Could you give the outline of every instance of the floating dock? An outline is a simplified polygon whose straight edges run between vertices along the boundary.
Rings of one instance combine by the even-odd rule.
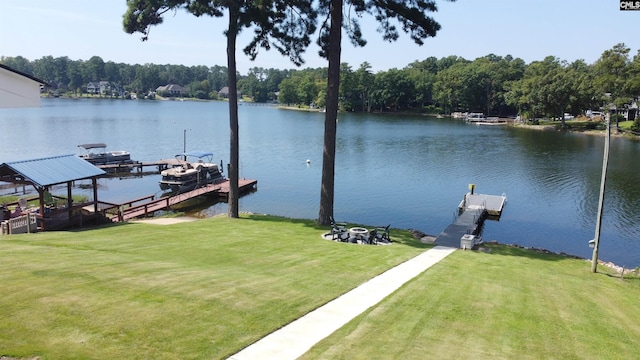
[[[464,195],[463,200],[459,203],[457,215],[453,223],[440,233],[433,244],[444,246],[458,248],[472,248],[481,231],[483,223],[488,217],[499,218],[508,199],[505,194],[500,196],[480,194],[475,194],[472,192]]]
[[[459,205],[458,208],[460,214],[468,209],[484,209],[490,216],[500,216],[507,200],[506,193],[500,196],[480,194],[468,193],[464,195],[463,199]]]

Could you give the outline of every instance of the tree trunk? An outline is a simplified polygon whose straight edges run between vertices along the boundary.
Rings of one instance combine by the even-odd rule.
[[[325,121],[324,142],[322,176],[321,192],[318,224],[323,225],[329,225],[331,217],[333,217],[336,143],[338,100],[340,76],[341,36],[342,12],[342,0],[331,0],[331,22],[329,35],[328,56],[328,76]]]
[[[227,35],[227,54],[228,70],[229,92],[230,152],[230,162],[228,172],[230,187],[228,202],[228,218],[239,218],[239,187],[238,183],[239,177],[239,158],[238,111],[236,61],[235,53],[236,47],[238,8],[239,5],[230,2],[229,9],[229,25]]]

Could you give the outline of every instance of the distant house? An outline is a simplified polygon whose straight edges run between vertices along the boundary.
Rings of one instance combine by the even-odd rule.
[[[107,81],[100,81],[98,82],[89,82],[86,87],[86,92],[90,94],[102,94],[107,95],[122,96],[124,95],[124,91],[123,87],[118,84]]]
[[[229,87],[225,86],[218,92],[218,96],[222,98],[228,98],[229,96]],[[241,94],[238,90],[237,95],[239,98],[241,95]]]
[[[185,88],[179,85],[175,84],[169,84],[164,86],[160,86],[156,89],[156,93],[160,94],[162,96],[171,96],[169,97],[178,96],[183,96],[187,94],[188,94],[188,90]]]
[[[50,86],[46,82],[11,68],[0,63],[0,108],[36,107],[40,106],[40,92],[42,86]]]
[[[87,93],[92,94],[100,94],[100,87],[99,82],[90,82],[87,84],[86,91]]]

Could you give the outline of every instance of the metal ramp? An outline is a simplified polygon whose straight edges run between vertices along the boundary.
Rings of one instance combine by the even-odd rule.
[[[437,245],[452,247],[457,248],[461,247],[461,240],[464,235],[478,235],[481,231],[484,220],[489,216],[500,217],[507,200],[506,195],[497,196],[493,195],[466,193],[458,207],[458,214],[453,223],[440,233],[434,242]]]
[[[478,235],[482,222],[486,216],[486,213],[484,209],[467,209],[451,224],[443,231],[439,234],[434,243],[434,244],[448,247],[459,248],[460,246],[462,236],[466,234]]]

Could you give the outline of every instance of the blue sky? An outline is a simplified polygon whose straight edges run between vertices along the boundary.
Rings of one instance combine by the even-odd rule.
[[[457,0],[456,2],[438,1],[439,12],[432,14],[442,27],[435,38],[426,39],[424,46],[415,45],[405,34],[395,43],[384,42],[376,31],[377,25],[370,17],[363,19],[363,31],[368,42],[365,48],[354,48],[347,40],[342,43],[342,60],[356,69],[365,61],[371,64],[374,72],[405,67],[411,62],[433,56],[437,58],[455,55],[471,60],[492,53],[500,56],[511,55],[528,63],[551,55],[570,62],[581,58],[591,64],[606,50],[621,42],[631,49],[631,57],[640,50],[640,11],[619,11],[619,0]],[[122,16],[126,10],[126,0],[89,1],[85,0],[1,0],[0,23],[0,56],[23,56],[32,61],[48,55],[55,57],[66,56],[73,60],[87,60],[96,54],[104,60],[132,64],[139,63],[226,66],[225,38],[222,33],[226,25],[226,19],[205,17],[197,18],[182,11],[165,15],[165,23],[152,28],[149,41],[141,42],[139,34],[128,35],[122,29]],[[240,50],[248,41],[248,37],[241,37],[238,42],[238,69],[243,75],[252,67],[287,69],[296,67],[276,51],[262,51],[253,63]],[[318,56],[316,46],[307,49],[304,67],[326,67],[326,61]]]

